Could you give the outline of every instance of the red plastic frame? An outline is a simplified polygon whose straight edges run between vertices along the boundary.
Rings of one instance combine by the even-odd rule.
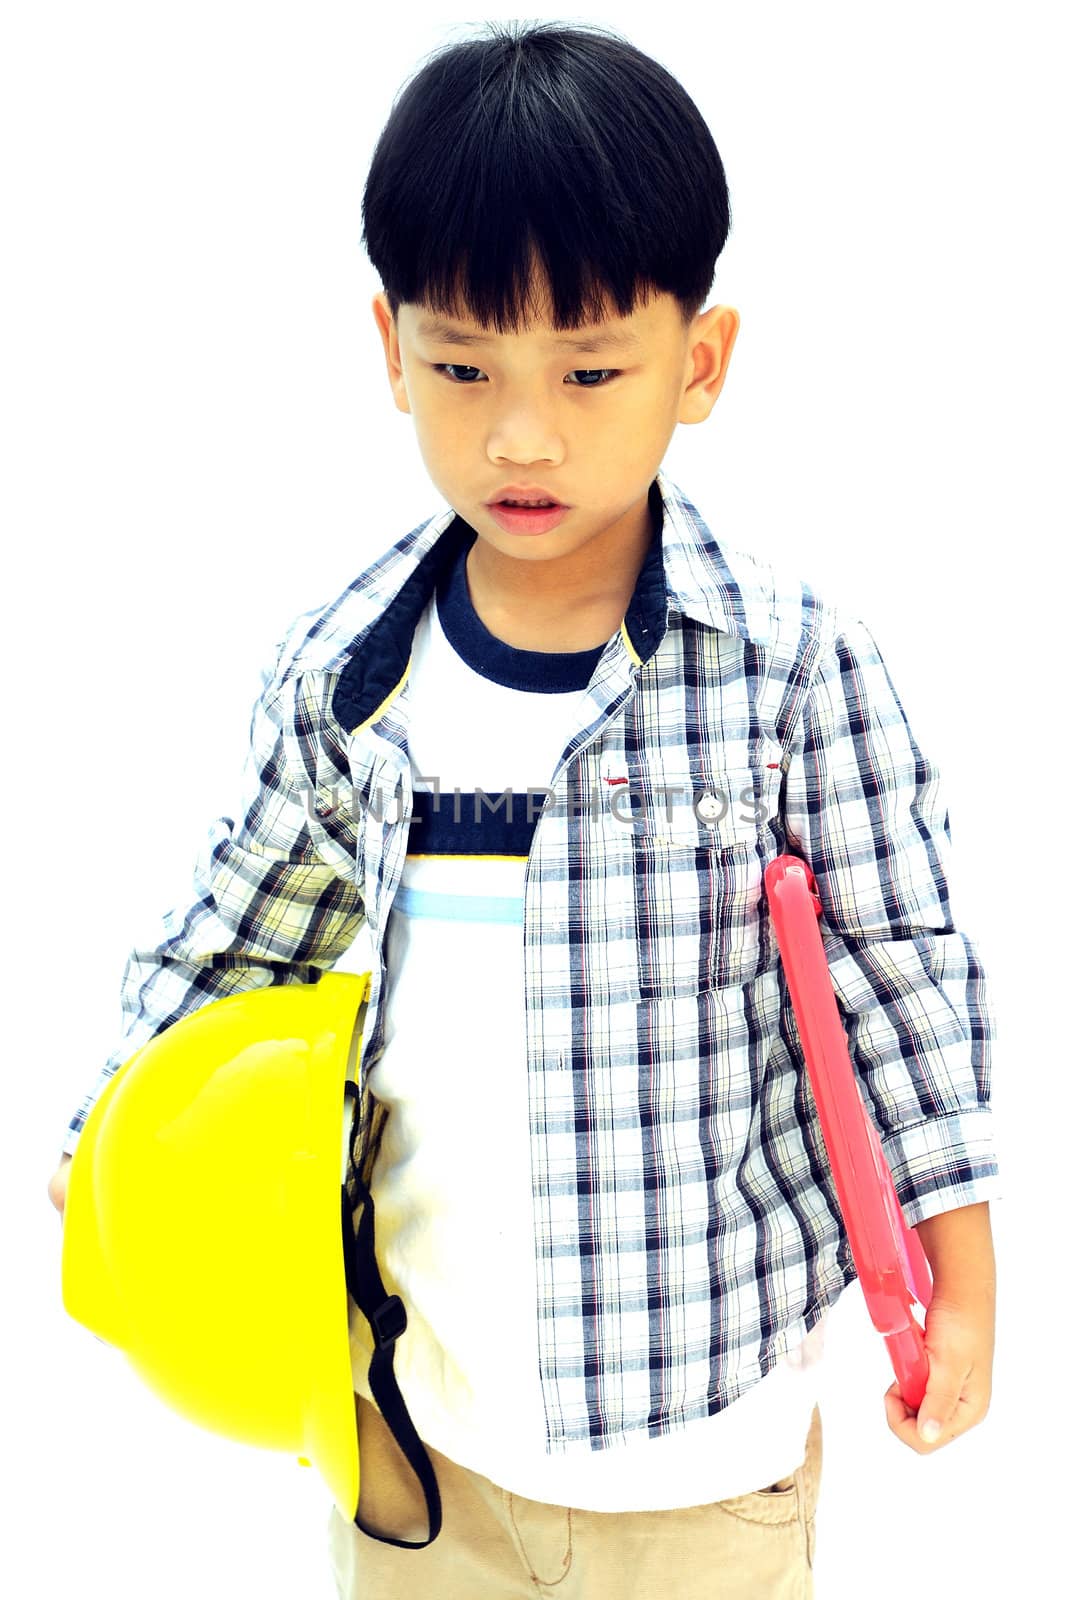
[[[879,1138],[872,1124],[856,1080],[817,919],[822,910],[811,868],[799,857],[784,854],[768,864],[764,884],[834,1182],[855,1264],[874,1326],[883,1335],[905,1404],[918,1413],[929,1375],[923,1328],[912,1315],[913,1304],[929,1307],[932,1291],[931,1269],[916,1231],[906,1224]]]

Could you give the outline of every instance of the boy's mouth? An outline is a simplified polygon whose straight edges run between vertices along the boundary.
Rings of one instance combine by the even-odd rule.
[[[556,505],[561,503],[550,497],[525,498],[513,497],[499,497],[493,504],[505,505],[527,509],[541,509]]]
[[[489,506],[502,505],[515,509],[537,509],[566,506],[553,495],[539,486],[522,487],[515,485],[508,486],[489,502]]]
[[[570,508],[555,500],[547,504],[515,503],[506,498],[488,503],[488,508],[500,526],[513,533],[538,533],[548,531],[562,521]]]

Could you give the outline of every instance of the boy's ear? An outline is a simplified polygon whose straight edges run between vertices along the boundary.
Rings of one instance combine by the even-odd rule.
[[[406,386],[401,361],[397,326],[390,309],[384,290],[374,295],[372,302],[372,311],[381,336],[385,353],[388,377],[398,409],[410,415],[411,410],[406,391]]]
[[[691,331],[689,352],[690,374],[682,396],[678,421],[685,423],[699,423],[707,418],[720,394],[739,329],[740,317],[736,308],[728,305],[715,305],[696,318]]]

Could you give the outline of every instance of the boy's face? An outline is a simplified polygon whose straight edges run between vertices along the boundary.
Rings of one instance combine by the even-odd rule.
[[[412,415],[427,473],[441,494],[498,556],[524,562],[549,563],[562,583],[580,573],[608,575],[623,551],[642,559],[652,528],[646,499],[677,424],[705,421],[719,394],[740,323],[736,309],[718,305],[700,314],[684,329],[674,297],[659,295],[624,317],[578,332],[554,333],[543,296],[535,302],[541,315],[520,333],[500,335],[466,317],[448,324],[475,339],[470,345],[450,343],[428,330],[433,314],[421,305],[403,303],[394,322],[383,291],[373,301],[396,405]],[[509,485],[534,485],[570,508],[555,528],[532,535],[505,531],[488,507]],[[624,334],[631,342],[624,347],[603,342],[602,334]],[[589,349],[573,347],[588,337]]]

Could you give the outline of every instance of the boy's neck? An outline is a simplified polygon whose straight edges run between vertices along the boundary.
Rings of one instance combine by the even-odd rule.
[[[594,540],[570,556],[548,561],[521,561],[503,555],[478,536],[466,556],[467,583],[473,609],[492,634],[514,648],[545,651],[579,651],[603,645],[615,632],[623,620],[652,538],[652,514],[646,503],[643,518],[636,519],[632,534],[617,526],[609,531],[611,553],[606,556],[602,540]]]

